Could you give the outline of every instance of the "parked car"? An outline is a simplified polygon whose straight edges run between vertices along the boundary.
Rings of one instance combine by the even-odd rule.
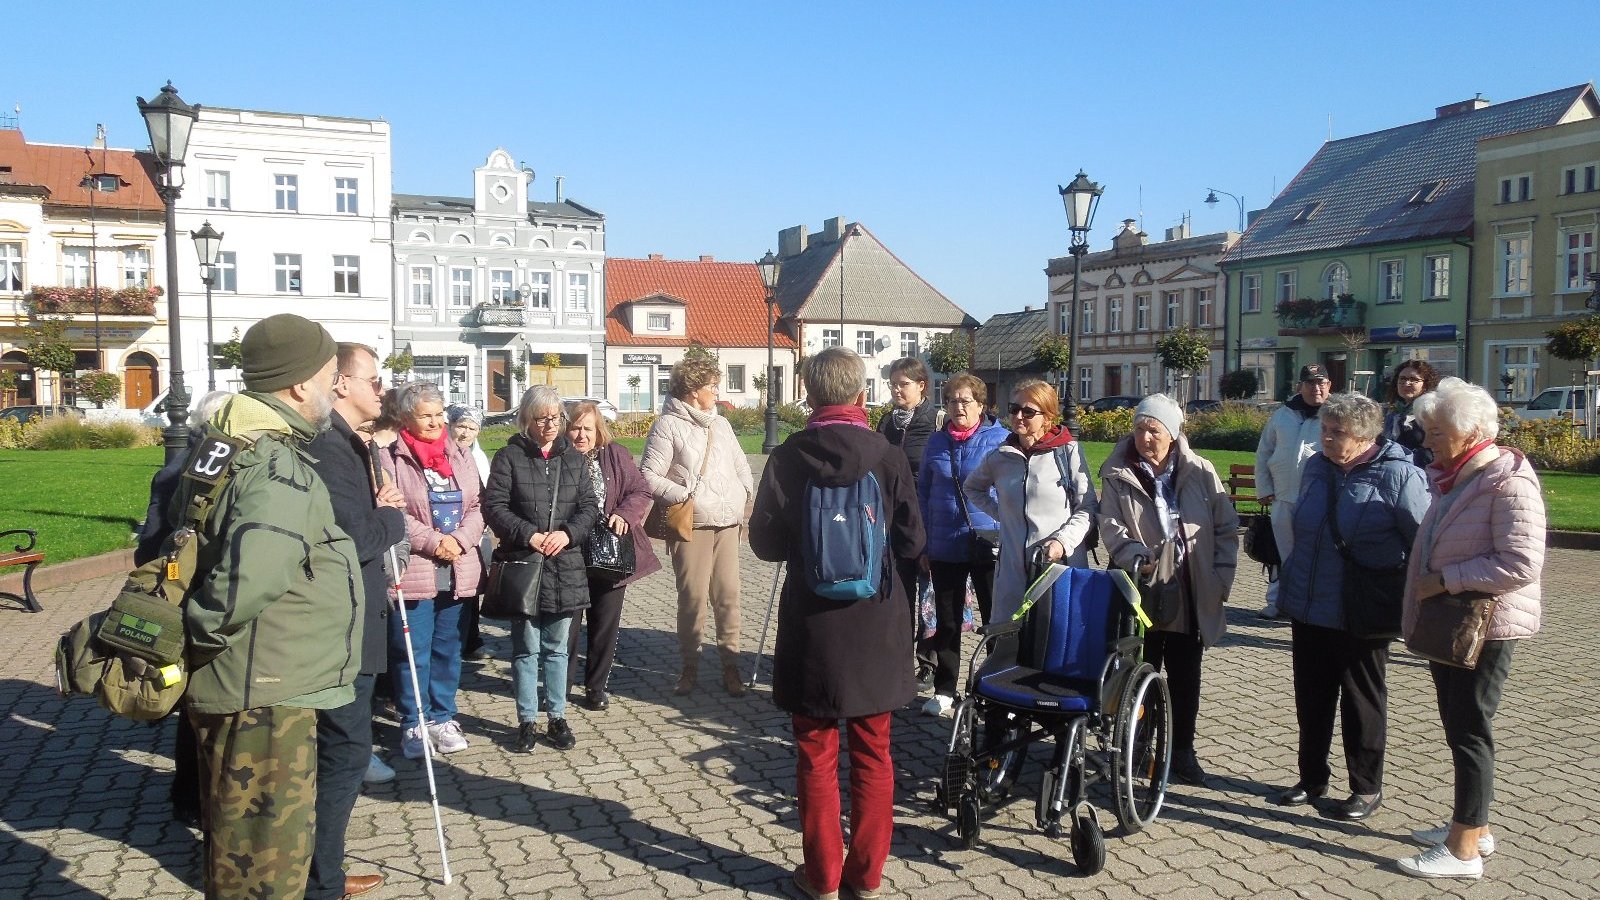
[[[1546,389],[1529,401],[1519,415],[1527,419],[1547,419],[1562,417],[1571,418],[1576,426],[1587,422],[1586,409],[1588,414],[1600,413],[1600,396],[1596,396],[1595,403],[1585,404],[1584,400],[1588,389],[1583,386],[1560,386]]]
[[[36,418],[42,419],[63,416],[68,416],[82,420],[84,416],[83,411],[75,407],[34,405],[21,405],[8,407],[0,411],[0,419],[9,419],[22,424]]]
[[[1116,395],[1099,398],[1087,404],[1089,410],[1097,412],[1105,412],[1120,409],[1135,409],[1143,398],[1132,396]]]
[[[1216,399],[1192,399],[1186,405],[1186,412],[1190,414],[1220,407],[1223,401]]]

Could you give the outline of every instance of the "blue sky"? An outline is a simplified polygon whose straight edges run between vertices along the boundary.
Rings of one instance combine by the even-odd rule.
[[[1244,196],[1252,209],[1266,204],[1329,135],[1348,136],[1430,117],[1434,107],[1476,94],[1500,101],[1594,80],[1593,3],[1532,1],[1515,4],[1351,2],[1335,4],[869,3],[530,3],[524,4],[282,3],[250,9],[173,1],[161,5],[148,27],[128,28],[130,4],[20,4],[8,14],[7,79],[0,83],[0,111],[20,102],[22,128],[31,141],[82,144],[105,122],[114,147],[147,144],[133,97],[152,96],[169,77],[190,103],[381,118],[393,123],[394,189],[411,193],[469,194],[472,170],[498,145],[536,169],[535,199],[553,197],[555,175],[564,175],[566,196],[606,213],[610,255],[753,260],[775,245],[778,229],[840,215],[863,223],[927,280],[978,318],[1044,301],[1043,266],[1067,247],[1066,221],[1055,189],[1082,168],[1106,187],[1090,245],[1104,249],[1123,218],[1141,218],[1153,240],[1189,213],[1196,233],[1234,228],[1238,209],[1227,197],[1214,210],[1201,203],[1209,186]]]

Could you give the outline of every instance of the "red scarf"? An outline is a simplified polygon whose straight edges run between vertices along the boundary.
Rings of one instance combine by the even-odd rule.
[[[1485,449],[1494,445],[1493,439],[1483,441],[1470,447],[1455,460],[1446,466],[1437,461],[1428,466],[1430,476],[1441,497],[1453,489],[1461,470],[1468,461]]]
[[[424,469],[433,471],[443,478],[450,478],[454,473],[448,457],[449,436],[447,431],[442,431],[439,437],[432,441],[425,441],[415,436],[407,429],[400,430],[401,438]]]
[[[946,426],[950,436],[954,441],[963,442],[970,438],[978,430],[982,427],[983,423],[981,418],[969,428],[964,430],[959,430],[952,422],[948,422]]]
[[[807,422],[806,427],[808,429],[829,425],[843,424],[854,425],[871,430],[867,411],[863,407],[852,405],[820,406],[812,413]]]
[[[1030,456],[1049,452],[1072,442],[1073,438],[1069,430],[1064,425],[1057,425],[1047,432],[1031,447],[1024,450],[1025,454]],[[1014,432],[1006,438],[1006,442],[1019,449],[1023,449],[1018,435]]]

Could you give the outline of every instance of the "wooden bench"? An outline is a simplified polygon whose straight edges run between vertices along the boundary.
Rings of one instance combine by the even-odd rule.
[[[1255,466],[1240,464],[1231,464],[1225,484],[1229,497],[1242,517],[1250,515],[1257,515],[1266,511],[1256,494]]]
[[[0,568],[15,566],[24,566],[22,594],[0,591],[0,598],[12,599],[21,603],[25,609],[34,612],[40,612],[42,608],[33,592],[31,580],[34,569],[44,560],[44,553],[35,550],[37,533],[30,529],[13,529],[0,532],[0,544],[6,543],[7,537],[18,536],[14,544],[14,550],[10,552],[0,552]]]

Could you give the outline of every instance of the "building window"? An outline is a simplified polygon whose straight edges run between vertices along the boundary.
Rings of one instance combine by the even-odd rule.
[[[1447,255],[1435,255],[1424,257],[1425,271],[1426,299],[1447,299],[1450,292],[1450,267],[1451,257]]]
[[[530,309],[541,310],[551,310],[551,275],[547,272],[534,272],[528,274],[526,284],[531,288],[527,303]]]
[[[1134,326],[1136,331],[1145,331],[1150,329],[1151,294],[1138,294],[1135,298],[1136,305]]]
[[[866,386],[865,390],[866,396],[866,401],[869,405],[876,403],[876,393],[877,379],[869,378],[866,381]]]
[[[1511,401],[1527,401],[1533,397],[1538,380],[1539,359],[1540,345],[1506,345],[1501,348],[1502,358],[1502,372],[1495,376],[1508,395],[1504,399]],[[1508,374],[1512,377],[1509,388],[1504,388],[1504,380],[1502,376]]]
[[[1254,396],[1259,397],[1277,396],[1272,381],[1275,368],[1275,354],[1269,353],[1246,353],[1241,356],[1240,368],[1245,371],[1254,372],[1256,379],[1256,391]]]
[[[1241,276],[1241,312],[1259,312],[1261,308],[1261,298],[1262,278],[1261,274],[1248,274]]]
[[[1092,334],[1096,332],[1097,314],[1097,301],[1093,299],[1082,300],[1080,328],[1080,334]]]
[[[1600,189],[1600,164],[1588,164],[1581,166],[1569,167],[1563,170],[1562,181],[1562,194],[1569,194],[1595,191]]]
[[[22,292],[24,283],[24,265],[22,257],[22,244],[15,242],[0,242],[0,291]]]
[[[1340,294],[1349,293],[1349,273],[1347,267],[1341,262],[1335,261],[1327,266],[1323,274],[1323,298],[1328,299],[1336,299]]]
[[[90,254],[88,248],[80,247],[70,247],[64,249],[62,255],[62,282],[64,286],[69,287],[81,288],[90,286]]]
[[[1532,174],[1521,174],[1500,179],[1499,203],[1507,203],[1527,201],[1532,199]]]
[[[433,307],[433,268],[429,266],[413,266],[410,271],[411,275],[411,305],[417,307]]]
[[[1497,294],[1504,296],[1514,296],[1527,295],[1530,290],[1530,252],[1531,238],[1527,232],[1499,237],[1497,243]]]
[[[822,331],[822,347],[825,349],[842,345],[841,330],[833,328],[824,328]]]
[[[490,301],[497,304],[505,305],[511,303],[515,297],[514,276],[513,270],[500,269],[490,270]]]
[[[1078,378],[1079,382],[1077,400],[1082,401],[1091,397],[1093,386],[1093,371],[1091,366],[1080,366],[1078,370]]]
[[[745,392],[745,373],[746,367],[742,365],[728,365],[727,370],[725,385],[727,391],[741,393]]]
[[[1276,272],[1276,302],[1292,301],[1296,299],[1297,275],[1296,270],[1285,270]]]
[[[207,170],[205,174],[206,186],[206,204],[207,208],[231,209],[231,177],[228,171]]]
[[[856,333],[856,352],[862,356],[871,356],[875,354],[876,350],[875,343],[876,339],[875,332],[870,330],[858,330]]]
[[[217,263],[215,267],[213,290],[228,292],[237,292],[237,251],[219,251]]]
[[[298,176],[291,174],[278,174],[274,176],[275,192],[275,209],[279,211],[298,212]]]
[[[455,307],[470,307],[473,303],[473,270],[469,268],[450,268],[450,306]]]
[[[664,332],[670,330],[671,324],[671,318],[669,313],[647,313],[647,330]]]
[[[1596,270],[1596,230],[1593,224],[1562,230],[1561,249],[1561,271],[1564,275],[1564,289],[1569,290],[1588,290],[1587,275]]]
[[[335,211],[342,214],[359,215],[358,191],[358,179],[351,177],[338,177],[334,178],[335,186]]]
[[[1123,331],[1122,316],[1123,297],[1119,296],[1108,298],[1108,310],[1107,331],[1112,332],[1119,332]]]
[[[1150,376],[1150,366],[1146,364],[1138,364],[1133,366],[1133,392],[1135,396],[1143,397],[1149,393]]]
[[[274,268],[275,290],[280,293],[302,293],[301,266],[301,256],[297,254],[274,254]]]
[[[902,358],[915,357],[920,354],[919,337],[918,332],[911,331],[909,332],[901,332],[900,341],[900,354]]]
[[[353,255],[334,255],[333,260],[333,294],[360,295],[360,257]]]
[[[1379,268],[1378,303],[1397,303],[1403,301],[1404,260],[1400,259],[1380,261]]]
[[[151,254],[149,249],[143,248],[123,250],[122,259],[122,287],[136,287],[143,288],[149,285],[151,265]]]
[[[1057,333],[1061,335],[1068,335],[1071,325],[1071,309],[1068,303],[1062,302],[1058,307],[1059,328]]]
[[[1183,324],[1182,305],[1183,291],[1166,291],[1164,295],[1165,316],[1164,320],[1166,329],[1174,329],[1179,327]]]
[[[568,273],[566,291],[566,308],[568,312],[586,313],[589,309],[589,273]]]
[[[1201,326],[1210,326],[1214,324],[1213,316],[1214,296],[1214,288],[1198,288],[1195,292],[1197,311],[1197,324]]]

